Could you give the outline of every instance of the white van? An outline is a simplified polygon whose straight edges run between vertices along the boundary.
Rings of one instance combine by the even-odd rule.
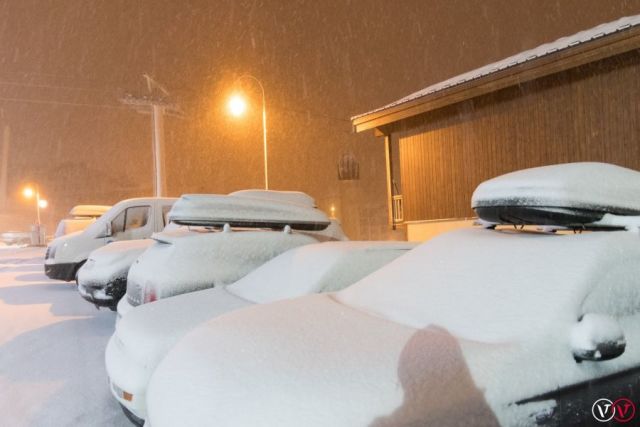
[[[120,201],[84,230],[56,238],[48,246],[45,258],[45,274],[50,278],[60,280],[71,281],[75,279],[79,268],[83,265],[92,251],[113,241],[117,241],[148,238],[155,232],[162,231],[167,221],[167,215],[173,204],[178,199],[172,198],[136,198]]]
[[[55,238],[85,229],[111,208],[111,206],[101,205],[77,205],[72,208],[67,217],[62,219],[57,226],[54,236]]]

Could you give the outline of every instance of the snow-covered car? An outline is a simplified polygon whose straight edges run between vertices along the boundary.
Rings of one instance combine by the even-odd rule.
[[[133,310],[117,324],[116,331],[109,341],[106,352],[106,365],[112,392],[131,419],[138,421],[145,418],[145,402],[146,388],[151,374],[167,352],[181,337],[204,321],[241,308],[309,294],[339,290],[357,281],[413,248],[416,244],[405,242],[324,242],[291,249],[269,261],[226,288],[218,287],[181,295],[141,306]]]
[[[148,198],[137,198],[124,200],[117,203],[84,230],[75,232],[56,238],[50,242],[46,250],[44,270],[47,277],[58,280],[71,281],[76,280],[79,269],[86,261],[92,251],[115,241],[142,239],[148,238],[155,232],[161,231],[168,222],[166,217],[169,210],[175,201],[175,198],[150,197]]]
[[[585,425],[594,421],[591,409],[599,399],[637,401],[640,396],[640,243],[636,217],[608,213],[608,206],[617,206],[605,197],[599,204],[605,215],[588,223],[605,221],[612,230],[571,234],[475,228],[448,232],[423,244],[345,290],[244,308],[201,324],[174,346],[155,370],[147,390],[147,419],[153,427],[210,425],[231,426],[275,425],[282,426],[349,426],[570,425]],[[570,179],[572,185],[582,179],[585,185],[595,185],[592,192],[578,184],[581,194],[610,194],[612,200],[623,194],[630,196],[621,206],[633,211],[640,202],[637,174],[625,177],[612,167],[594,183],[579,174],[549,174],[550,180]],[[541,188],[531,205],[537,210],[545,205],[543,180],[532,185]],[[591,198],[573,200],[570,208],[588,208]],[[599,407],[613,418],[617,406]],[[563,208],[561,199],[549,208]],[[536,223],[534,215],[524,223]]]
[[[631,370],[636,381],[640,358],[640,296],[637,281],[640,276],[640,242],[636,233],[617,231],[565,235],[472,229],[447,233],[420,246],[347,289],[335,294],[311,296],[242,309],[201,325],[179,342],[158,366],[148,386],[147,416],[154,427],[181,425],[250,426],[254,425],[307,426],[483,425],[527,425],[551,415],[575,386],[586,392],[595,378],[605,382]],[[623,386],[620,390],[594,389],[594,393],[613,399],[630,396]],[[589,415],[596,396],[575,411]]]
[[[32,235],[30,232],[16,231],[7,231],[0,233],[0,242],[1,242],[7,245],[26,245],[30,244]]]
[[[295,247],[327,240],[346,240],[338,223],[329,219],[324,213],[315,207],[315,202],[305,193],[252,190],[228,195],[183,195],[169,213],[169,220],[181,226],[200,226],[199,232],[190,231],[162,232],[151,237],[156,241],[133,264],[128,274],[126,298],[122,298],[117,306],[119,319],[135,306],[184,293],[231,284],[273,257]]]
[[[115,310],[116,305],[126,291],[127,275],[132,264],[144,251],[155,242],[151,239],[140,239],[115,242],[109,244],[91,252],[87,260],[78,272],[78,291],[83,298],[99,307],[107,307]]]

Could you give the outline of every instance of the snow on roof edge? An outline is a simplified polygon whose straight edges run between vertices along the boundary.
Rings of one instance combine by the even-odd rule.
[[[352,121],[362,117],[394,107],[425,96],[466,83],[527,62],[597,39],[608,36],[633,27],[640,26],[640,15],[632,15],[585,30],[576,33],[519,53],[489,64],[458,75],[420,90],[393,102],[368,112],[350,117]]]

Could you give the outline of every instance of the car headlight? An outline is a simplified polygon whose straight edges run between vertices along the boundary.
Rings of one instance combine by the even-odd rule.
[[[46,252],[45,256],[45,260],[47,259],[51,259],[55,258],[56,248],[56,246],[48,246]]]

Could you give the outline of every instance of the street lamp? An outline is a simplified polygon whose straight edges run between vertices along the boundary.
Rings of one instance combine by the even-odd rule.
[[[250,79],[256,82],[260,86],[262,97],[262,116],[263,138],[264,171],[264,175],[265,189],[268,190],[268,166],[267,143],[266,105],[264,88],[260,80],[253,76],[248,74],[245,74],[236,79],[234,86],[238,84],[243,79]],[[230,113],[234,116],[238,117],[244,114],[246,110],[246,102],[243,97],[237,94],[230,98],[228,105]]]
[[[37,217],[37,224],[39,229],[41,224],[41,220],[40,209],[44,209],[48,206],[48,202],[45,200],[40,198],[40,194],[38,186],[34,187],[28,186],[23,189],[22,193],[25,198],[30,200],[35,197],[35,201]]]

